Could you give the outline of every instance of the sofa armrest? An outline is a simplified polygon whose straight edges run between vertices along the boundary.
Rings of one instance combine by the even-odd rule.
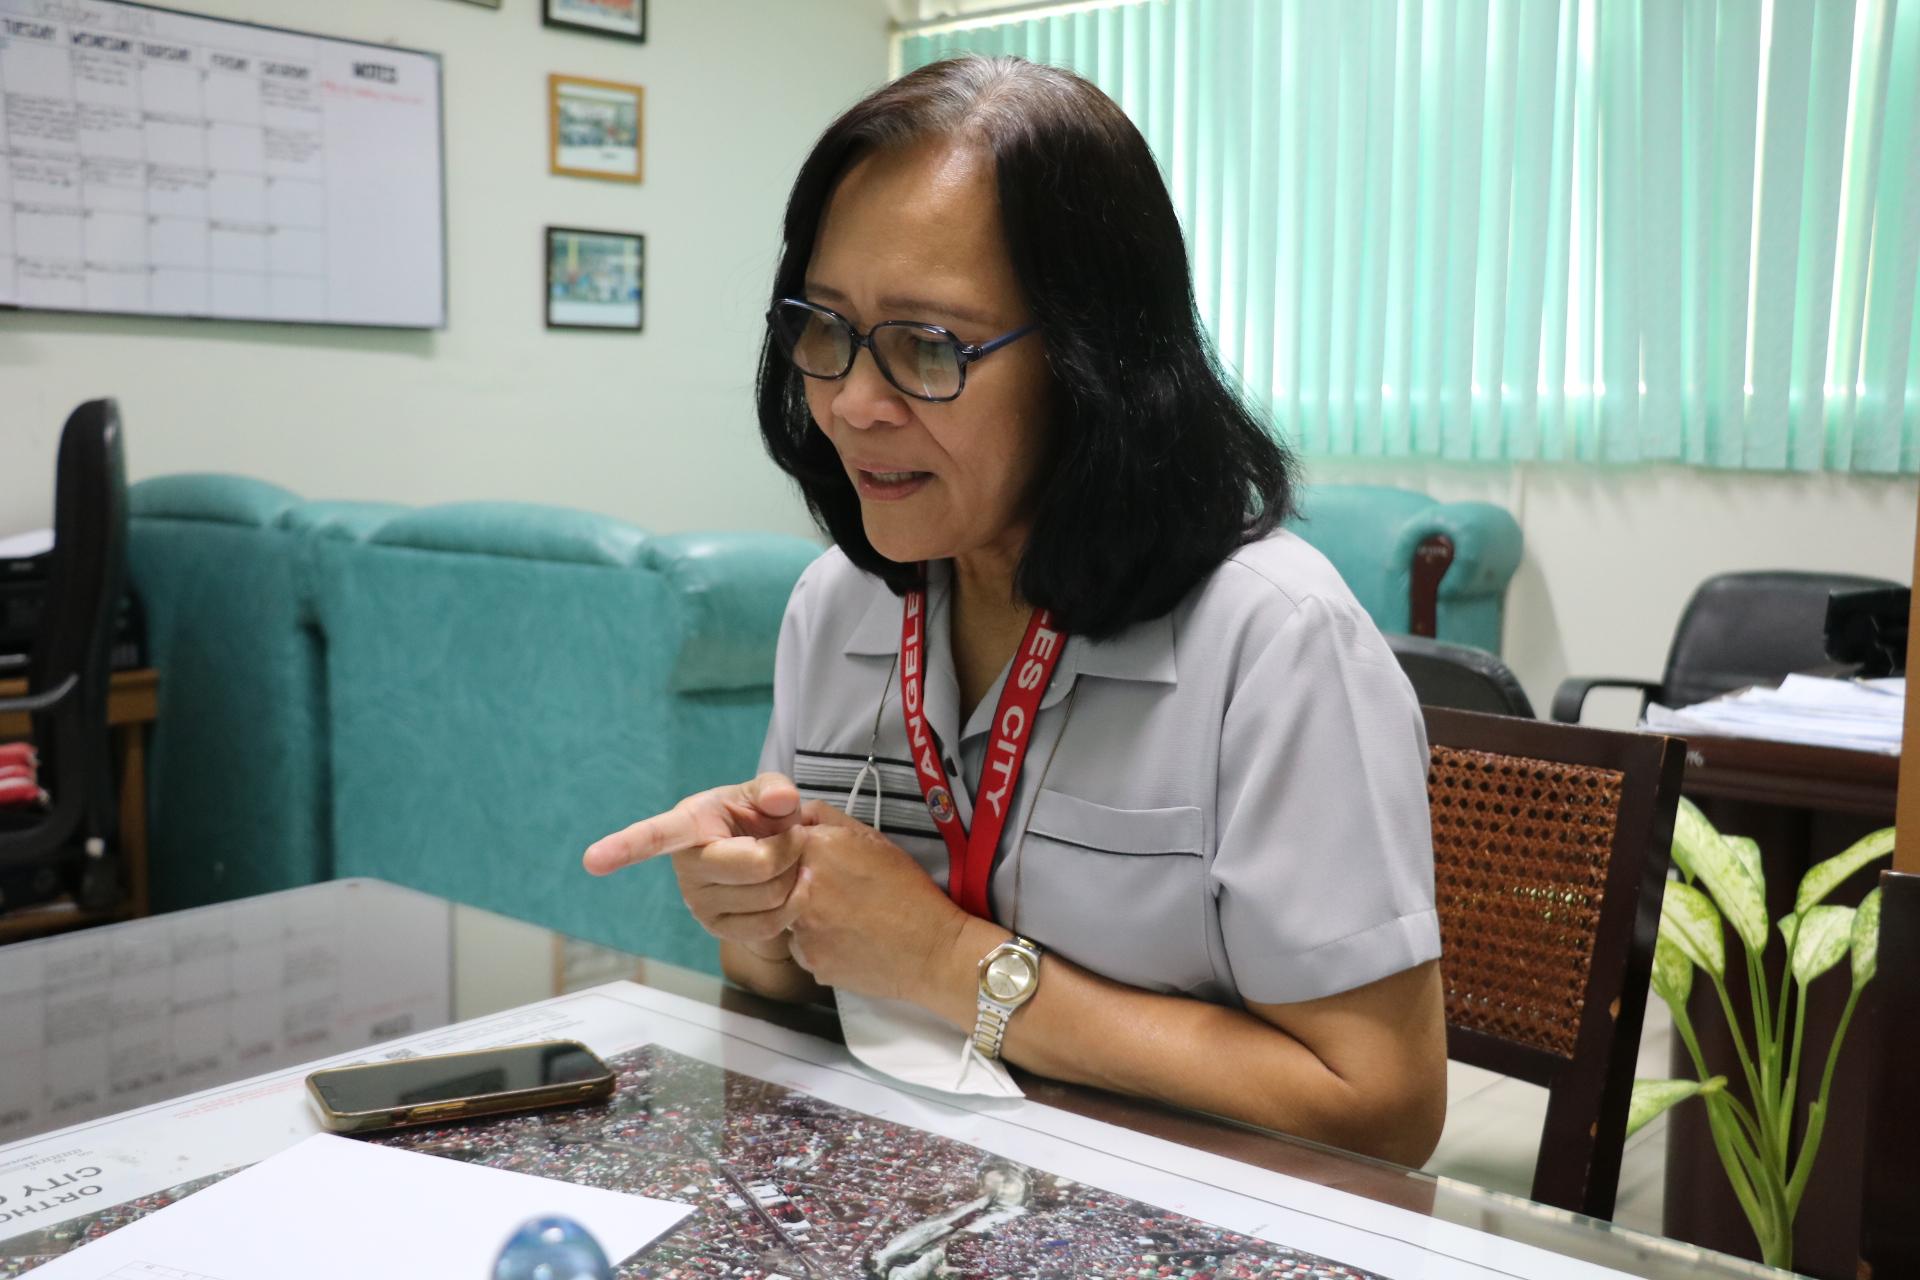
[[[129,514],[135,519],[174,519],[264,528],[273,526],[289,510],[301,502],[300,496],[279,486],[249,477],[212,473],[183,473],[150,478],[129,487]]]
[[[642,529],[614,518],[571,509],[516,502],[464,502],[412,509],[386,520],[365,539],[372,545],[616,568],[630,567],[648,536]]]
[[[1498,652],[1505,593],[1520,560],[1523,537],[1516,521],[1504,508],[1481,502],[1435,503],[1404,518],[1395,534],[1394,563],[1408,566],[1407,627],[1414,636],[1442,639]]]
[[[287,510],[277,522],[281,529],[304,536],[325,539],[363,540],[391,520],[413,509],[403,504],[367,501],[319,500],[303,502]]]
[[[1442,599],[1503,593],[1520,564],[1524,538],[1516,520],[1505,508],[1482,502],[1435,503],[1404,520],[1396,533],[1395,563],[1413,563],[1419,547],[1435,535],[1447,538],[1453,546],[1452,566],[1441,580],[1438,593]]]
[[[320,616],[320,559],[328,545],[364,542],[386,524],[413,509],[402,504],[367,501],[321,500],[302,502],[283,513],[276,525],[294,541],[288,560],[296,577],[296,599],[302,623],[312,630],[318,629]],[[313,661],[322,661],[316,649]]]
[[[787,601],[802,570],[822,553],[820,546],[798,537],[766,533],[701,532],[649,538],[640,551],[639,564],[663,575],[680,605],[682,629],[670,679],[673,691],[683,693],[765,688],[771,685],[776,644]]]

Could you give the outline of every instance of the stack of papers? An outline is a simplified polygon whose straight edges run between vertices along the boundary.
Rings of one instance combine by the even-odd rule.
[[[1751,688],[1678,710],[1650,704],[1642,723],[1648,729],[1683,736],[1700,734],[1764,739],[1893,755],[1899,755],[1904,720],[1905,678],[1844,680],[1790,674],[1778,689]]]

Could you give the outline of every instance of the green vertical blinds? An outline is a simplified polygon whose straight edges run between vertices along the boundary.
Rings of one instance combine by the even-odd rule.
[[[1048,6],[905,31],[898,39],[903,70],[961,51],[1018,55],[1071,68],[1098,83],[1137,123],[1158,157],[1187,230],[1199,305],[1224,360],[1293,442],[1309,454],[1490,460],[1677,461],[1727,468],[1908,472],[1920,467],[1920,0],[1133,0]]]

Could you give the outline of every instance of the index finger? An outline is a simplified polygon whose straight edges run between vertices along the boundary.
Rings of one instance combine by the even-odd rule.
[[[684,801],[668,812],[637,822],[590,845],[583,856],[583,865],[590,874],[604,875],[660,855],[703,843],[695,815],[688,810],[688,802]]]
[[[800,819],[800,800],[796,785],[784,775],[769,771],[743,783],[713,789],[685,798],[667,812],[638,822],[591,844],[583,857],[583,867],[592,874],[605,875],[644,860],[732,836],[776,834]]]

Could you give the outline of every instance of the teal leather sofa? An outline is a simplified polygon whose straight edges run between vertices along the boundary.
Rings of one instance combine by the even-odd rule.
[[[1317,485],[1304,487],[1291,528],[1329,558],[1382,632],[1423,636],[1500,654],[1506,592],[1522,556],[1523,538],[1517,522],[1505,508],[1482,502],[1443,503],[1417,491],[1375,485]]]
[[[715,972],[717,949],[685,912],[664,861],[602,881],[584,875],[578,857],[590,840],[670,805],[687,792],[752,774],[770,710],[774,640],[792,583],[820,548],[800,538],[750,532],[652,536],[630,524],[581,512],[511,503],[416,508],[303,501],[285,490],[238,476],[164,476],[132,488],[131,577],[147,611],[161,700],[149,771],[151,890],[160,910],[343,876],[377,876],[628,950]]]

